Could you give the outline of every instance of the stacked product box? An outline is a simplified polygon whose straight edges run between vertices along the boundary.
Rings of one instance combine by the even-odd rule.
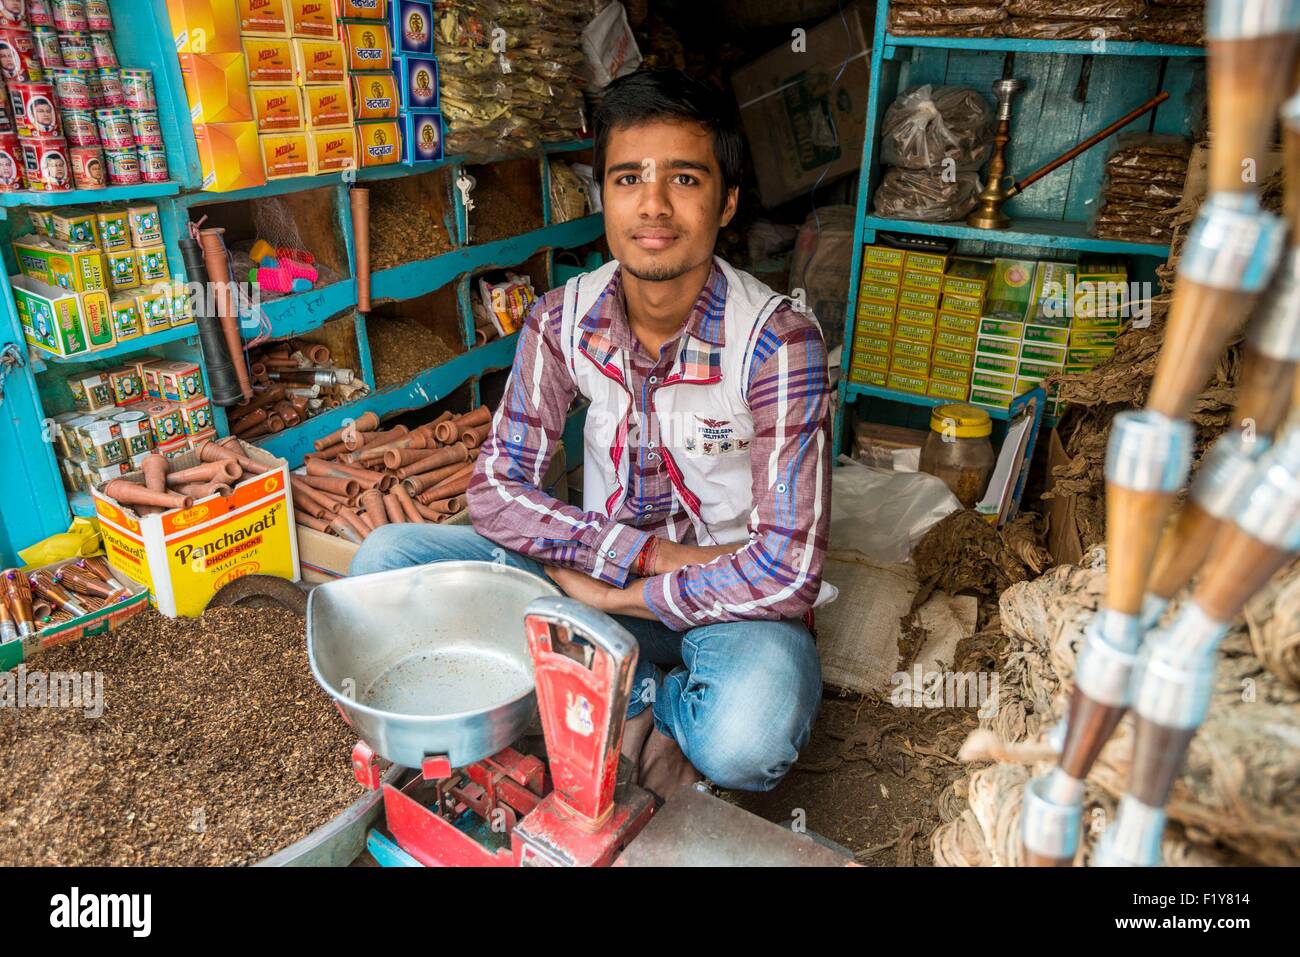
[[[956,257],[949,265],[943,276],[942,292],[931,359],[930,386],[927,394],[931,397],[964,401],[969,395],[977,333],[993,268],[991,261]]]
[[[362,167],[398,164],[402,158],[401,97],[394,65],[394,47],[388,0],[340,0],[339,34],[344,47],[349,91],[354,115],[358,165]]]
[[[402,162],[408,165],[433,162],[442,158],[444,132],[441,117],[438,66],[434,53],[434,13],[432,0],[390,0],[390,24],[395,73],[401,98]]]
[[[939,307],[942,297],[943,274],[947,264],[947,255],[926,252],[906,251],[901,274],[890,355],[889,373],[886,386],[891,390],[920,395],[930,395],[931,354],[935,344]]]
[[[860,276],[849,375],[850,382],[882,388],[888,387],[895,316],[905,260],[905,251],[883,246],[867,246],[864,250]]]
[[[12,249],[21,275],[11,277],[17,311],[27,342],[59,358],[105,349],[144,335],[192,322],[185,287],[171,279],[157,206],[143,203],[126,206],[109,205],[28,211],[35,232],[13,240]]]
[[[1035,261],[998,258],[994,260],[986,297],[976,334],[969,401],[974,404],[1001,409],[1007,409],[1016,395],[1016,383],[1027,317],[1033,297],[1037,265]]]
[[[202,373],[197,363],[183,360],[168,360],[146,355],[107,370],[85,370],[68,376],[66,382],[76,410],[53,417],[54,441],[64,482],[69,491],[89,491],[99,484],[124,475],[140,467],[143,457],[155,451],[173,458],[190,449],[195,441],[215,437],[212,407],[204,388]]]
[[[113,23],[107,0],[56,2],[7,2],[0,5],[0,71],[6,86],[5,108],[0,106],[0,192],[101,189],[105,186],[167,181],[168,171],[150,70],[122,69],[113,43]]]
[[[1074,312],[1068,338],[1063,372],[1069,374],[1085,372],[1112,358],[1128,312],[1128,283],[1127,270],[1123,263],[1114,261],[1082,260],[1078,267],[1074,295]],[[1054,399],[1048,403],[1048,414],[1057,415],[1061,409],[1060,400]]]

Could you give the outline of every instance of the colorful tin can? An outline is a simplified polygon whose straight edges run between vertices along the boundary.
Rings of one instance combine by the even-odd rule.
[[[114,398],[115,405],[124,406],[143,401],[146,397],[138,365],[130,364],[109,370],[108,375]],[[114,415],[110,420],[119,425],[118,416]],[[147,421],[147,416],[140,416]]]
[[[167,182],[169,174],[165,150],[161,147],[152,147],[142,146],[137,149],[139,160],[141,179],[145,182]]]
[[[97,126],[91,110],[64,110],[61,114],[66,138],[70,146],[79,147],[96,147],[100,145]]]
[[[28,23],[25,13],[23,0],[8,0],[0,4],[0,27],[26,27]]]
[[[32,32],[33,44],[37,58],[44,70],[64,66],[57,34],[52,28],[35,27]]]
[[[148,70],[122,69],[120,73],[120,81],[123,92],[125,106],[131,109],[146,110],[156,110],[156,103],[152,73]]]
[[[85,31],[89,29],[85,0],[49,0],[53,26],[60,32],[71,31]]]
[[[122,108],[104,108],[94,110],[101,144],[107,149],[112,150],[124,149],[135,146],[135,141],[129,112]]]
[[[110,185],[133,185],[141,182],[141,173],[138,155],[134,147],[114,149],[104,149],[104,155],[107,172],[107,178]]]
[[[17,130],[20,136],[62,136],[62,130],[52,84],[43,82],[37,83],[9,82],[7,87]]]
[[[42,28],[53,29],[54,22],[49,0],[27,0],[27,21],[34,28]]]
[[[136,264],[136,272],[140,284],[149,285],[170,278],[170,274],[166,256],[166,248],[162,245],[134,249]]]
[[[6,25],[0,27],[0,74],[6,82],[39,82],[44,76],[41,63],[36,50],[33,34],[29,30]],[[0,3],[0,10],[4,5]]]
[[[159,211],[157,205],[141,203],[126,207],[127,222],[131,243],[135,248],[142,248],[161,245],[163,241]]]
[[[119,342],[138,337],[142,334],[140,319],[134,297],[129,295],[112,298],[110,306],[112,315],[115,338]]]
[[[142,110],[130,110],[129,112],[135,144],[141,147],[161,147],[163,143],[157,112]]]
[[[94,71],[98,82],[99,94],[101,105],[107,108],[125,108],[126,103],[119,71],[113,68],[105,68]],[[95,90],[92,86],[92,95]]]
[[[106,187],[105,163],[102,150],[98,145],[93,146],[71,146],[69,150],[75,188],[80,189],[100,189]]]
[[[133,457],[150,452],[154,447],[155,441],[149,417],[146,413],[136,410],[128,410],[112,416],[110,420],[119,426],[123,440],[127,443],[129,455]]]
[[[64,191],[71,188],[71,173],[65,140],[61,137],[36,137],[21,140],[24,172],[29,189],[40,191]]]
[[[23,168],[23,161],[17,134],[10,132],[0,133],[0,192],[16,192],[24,189]]]
[[[11,118],[9,105],[7,96],[0,96],[0,133],[12,133],[17,134],[15,126]]]
[[[87,30],[77,32],[59,32],[60,52],[65,65],[71,67],[89,68],[95,66],[95,54],[91,35]]]
[[[97,67],[104,68],[117,68],[119,64],[113,43],[111,35],[105,32],[91,32],[91,41],[94,60]]]
[[[92,31],[110,31],[114,28],[108,0],[85,0],[85,6],[88,28]]]
[[[61,110],[88,110],[93,108],[89,79],[93,74],[89,70],[60,67],[50,69],[50,80],[53,87],[57,104]]]

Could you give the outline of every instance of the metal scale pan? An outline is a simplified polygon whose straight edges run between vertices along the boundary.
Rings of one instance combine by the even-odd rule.
[[[419,769],[427,756],[446,755],[452,768],[470,765],[509,746],[525,731],[536,709],[533,670],[523,626],[526,606],[535,598],[561,594],[550,582],[523,571],[494,563],[460,561],[430,564],[330,582],[313,589],[307,605],[307,640],[310,665],[315,679],[338,704],[361,739],[379,755],[398,765]]]

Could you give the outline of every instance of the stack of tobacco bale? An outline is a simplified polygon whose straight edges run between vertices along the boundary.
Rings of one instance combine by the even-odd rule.
[[[1191,143],[1183,137],[1159,134],[1134,133],[1121,135],[1106,162],[1106,175],[1100,205],[1093,224],[1093,234],[1100,238],[1149,243],[1166,243],[1171,242],[1176,209],[1182,198],[1191,150]]]
[[[1205,0],[1152,0],[1145,16],[1132,22],[1133,39],[1153,43],[1189,46],[1199,46],[1204,44]]]
[[[902,0],[902,3],[891,3],[889,9],[889,33],[899,36],[937,36],[992,37],[1001,36],[1005,14],[1004,0],[963,0],[957,3],[948,3],[943,0]]]
[[[306,455],[303,470],[290,476],[297,523],[359,544],[377,527],[392,523],[442,523],[465,510],[465,494],[481,446],[491,427],[491,412],[482,406],[459,417],[448,412],[412,430],[403,425],[380,431],[378,417],[372,412],[362,415],[355,422],[315,442],[316,452]]]
[[[1005,35],[1013,37],[1053,40],[1133,40],[1132,22],[1147,13],[1146,0],[1008,0],[1008,16],[1004,30]]]
[[[329,348],[320,344],[287,340],[270,344],[249,354],[249,369],[254,391],[252,399],[233,408],[228,413],[232,433],[242,439],[251,440],[291,428],[315,414],[332,409],[367,392],[366,384],[356,377],[352,369],[335,367]]]

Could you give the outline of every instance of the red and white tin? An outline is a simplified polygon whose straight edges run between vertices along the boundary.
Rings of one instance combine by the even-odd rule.
[[[85,0],[49,0],[50,8],[54,27],[61,32],[74,31],[89,31],[89,22],[87,17]]]
[[[100,146],[97,124],[92,110],[63,110],[62,117],[65,137],[71,146],[84,147]]]
[[[36,27],[32,32],[34,46],[37,58],[44,70],[62,67],[63,63],[57,32],[50,28]]]
[[[49,0],[27,0],[27,21],[32,27],[53,28],[54,23]]]
[[[18,136],[12,132],[0,133],[0,192],[20,192],[25,187],[23,160]]]
[[[119,108],[106,108],[94,110],[101,144],[107,150],[134,148],[135,142],[130,116],[127,110]]]
[[[43,79],[43,71],[38,57],[32,32],[26,29],[0,24],[0,74],[6,82],[38,82]],[[4,4],[0,1],[0,10]]]
[[[104,32],[91,32],[91,38],[94,60],[97,67],[104,68],[117,68],[119,64],[113,43],[111,35]]]
[[[134,139],[137,146],[161,148],[163,143],[160,125],[156,111],[147,111],[131,110],[130,115]]]
[[[63,110],[87,110],[93,108],[89,79],[92,74],[91,71],[63,67],[50,70],[50,81],[53,86],[57,105]]]
[[[76,32],[59,32],[59,39],[60,50],[65,66],[79,68],[93,68],[95,64],[95,52],[90,33],[86,31]]]
[[[93,31],[112,31],[113,25],[108,0],[85,0],[85,6],[88,28]]]
[[[105,149],[104,154],[109,185],[131,185],[141,183],[141,172],[139,159],[136,149],[134,147],[125,149]]]
[[[123,104],[131,109],[144,110],[156,110],[156,103],[152,73],[148,70],[124,69],[120,71],[120,81],[124,97]]]
[[[10,82],[7,86],[19,136],[62,136],[62,130],[52,84],[44,82],[36,83]]]
[[[104,68],[95,71],[98,85],[98,93],[101,107],[123,107],[127,105],[119,71],[113,68]],[[92,87],[92,98],[96,92],[95,87]]]
[[[17,26],[26,27],[28,23],[23,0],[3,0],[0,4],[0,26]]]
[[[69,149],[74,183],[76,189],[101,189],[107,185],[105,162],[102,149],[97,146],[74,146]]]
[[[141,177],[144,182],[166,182],[169,175],[165,151],[160,147],[140,147],[138,151]]]
[[[65,191],[71,189],[72,178],[66,143],[62,137],[35,137],[21,140],[21,145],[25,175],[29,189],[40,191]]]

